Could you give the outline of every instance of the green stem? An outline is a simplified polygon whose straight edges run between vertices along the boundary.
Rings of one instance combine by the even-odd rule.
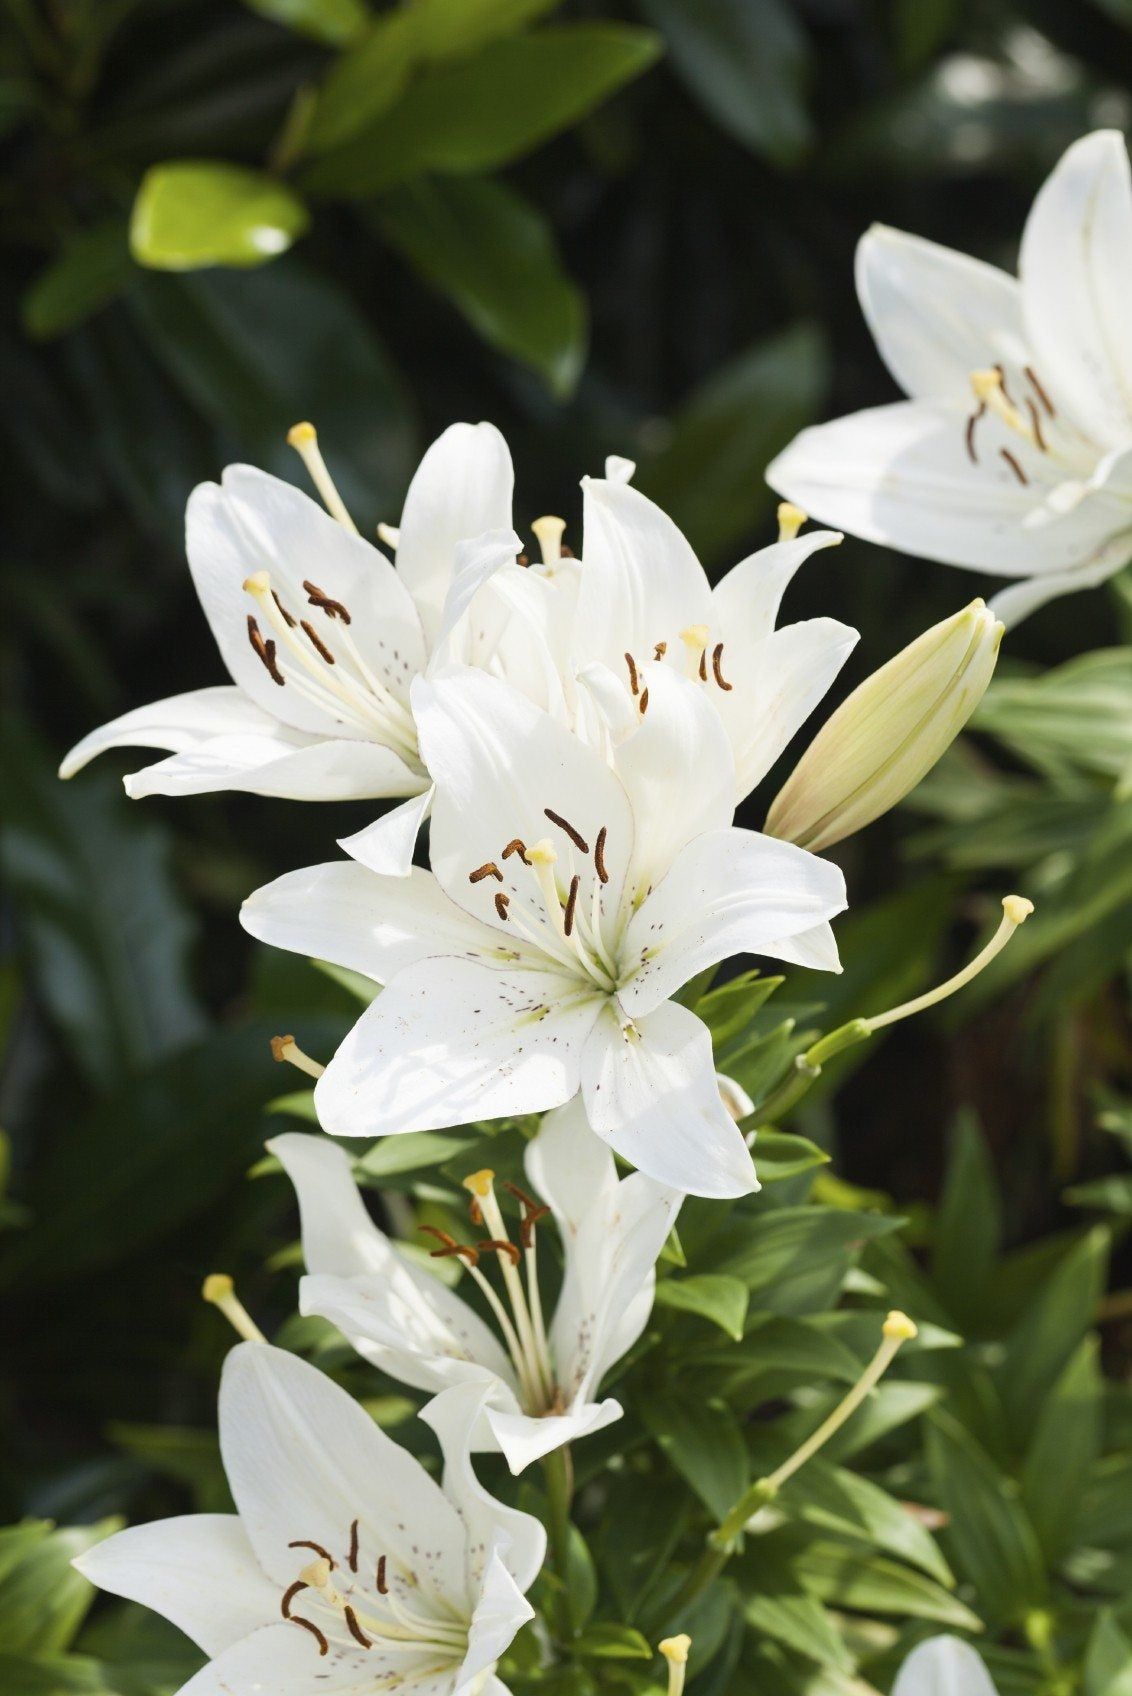
[[[548,1533],[553,1567],[562,1587],[558,1625],[561,1636],[571,1638],[574,1632],[573,1604],[570,1587],[569,1552],[571,1525],[570,1513],[574,1486],[573,1464],[569,1446],[565,1445],[545,1456],[542,1463],[548,1498]]]

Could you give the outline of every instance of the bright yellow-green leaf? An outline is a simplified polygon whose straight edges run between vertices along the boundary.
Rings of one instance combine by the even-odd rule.
[[[306,229],[310,220],[304,204],[288,187],[264,174],[227,163],[200,161],[176,161],[152,167],[144,177],[134,204],[130,230],[131,249],[138,262],[153,269],[184,271],[212,266],[247,267],[263,264],[284,252]]]

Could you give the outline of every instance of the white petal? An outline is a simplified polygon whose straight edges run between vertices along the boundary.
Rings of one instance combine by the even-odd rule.
[[[965,445],[965,419],[961,410],[915,402],[872,409],[803,431],[766,471],[770,485],[810,512],[859,536],[924,557],[1006,576],[1070,569],[1095,557],[1122,523],[1112,502],[1090,498],[1068,517],[1036,528],[1025,528],[1026,517],[1043,503],[1059,481],[1047,459],[988,417],[981,422],[976,439],[977,463],[970,462]],[[1007,442],[1030,481],[1022,485],[999,453]]]
[[[715,695],[714,705],[730,738],[735,769],[735,801],[740,802],[756,787],[828,690],[858,641],[858,632],[834,619],[817,618],[782,627],[753,648],[724,647],[733,657],[725,664],[732,690]]]
[[[711,592],[704,571],[686,538],[662,510],[628,484],[588,479],[584,480],[584,564],[578,606],[578,657],[602,660],[615,671],[625,670],[625,651],[631,652],[638,664],[652,657],[657,642],[679,645],[679,633],[688,626],[712,621]]]
[[[193,749],[173,755],[126,778],[125,787],[132,799],[152,794],[179,795],[231,790],[296,800],[351,800],[390,797],[417,792],[422,780],[393,750],[377,742],[351,740],[341,737],[315,737],[276,723],[274,733],[218,736]]]
[[[1001,362],[1026,363],[1019,287],[1015,279],[997,268],[932,242],[877,224],[862,239],[857,249],[856,280],[861,305],[880,352],[896,381],[913,398],[952,400],[970,410],[971,373]]]
[[[634,848],[625,895],[629,901],[659,883],[690,839],[701,832],[726,828],[733,818],[735,789],[734,767],[727,733],[705,687],[662,665],[650,664],[640,669],[650,702],[632,734],[616,747],[613,766],[628,796],[634,817]]]
[[[486,1591],[491,1591],[495,1582],[490,1573],[492,1551],[497,1553],[519,1592],[526,1592],[540,1571],[546,1548],[546,1535],[541,1523],[530,1515],[503,1504],[487,1492],[478,1479],[471,1462],[471,1439],[491,1392],[482,1385],[463,1384],[443,1391],[422,1408],[420,1417],[436,1431],[444,1457],[443,1486],[447,1498],[455,1504],[467,1528],[472,1573],[479,1570]],[[532,1615],[529,1609],[519,1617],[516,1625]]]
[[[523,1625],[534,1616],[534,1610],[526,1600],[508,1569],[504,1554],[498,1545],[492,1548],[482,1580],[482,1590],[476,1605],[469,1631],[467,1653],[455,1679],[454,1696],[470,1696],[476,1691],[484,1674],[490,1672]]]
[[[583,899],[595,874],[587,859],[546,815],[548,808],[571,823],[592,853],[601,827],[607,830],[605,861],[611,880],[602,889],[602,911],[615,913],[633,841],[632,815],[625,792],[600,755],[506,684],[470,669],[415,686],[413,700],[424,757],[436,786],[429,854],[438,879],[454,900],[511,939],[517,932],[513,923],[498,918],[493,900],[501,892],[526,909],[532,921],[549,929],[543,897],[533,874],[517,853],[504,860],[503,848],[515,837],[527,844],[549,837],[559,854],[558,881],[565,888],[576,868],[584,880]],[[489,862],[502,874],[470,883],[470,873]]]
[[[289,1545],[304,1538],[322,1545],[340,1565],[345,1564],[352,1522],[357,1518],[363,1547],[372,1553],[387,1552],[391,1567],[406,1564],[416,1573],[422,1591],[460,1607],[466,1595],[466,1543],[461,1518],[420,1464],[382,1432],[360,1404],[321,1372],[298,1357],[260,1342],[235,1346],[224,1363],[219,1402],[221,1451],[231,1491],[260,1566],[278,1583],[289,1584],[310,1555]]]
[[[713,621],[719,629],[725,643],[722,668],[726,674],[734,668],[733,651],[743,653],[772,634],[778,618],[783,595],[798,570],[815,552],[839,545],[844,539],[839,531],[814,530],[787,541],[772,544],[745,558],[723,577],[713,590]]]
[[[845,909],[845,879],[837,866],[794,846],[750,831],[731,829],[698,836],[681,854],[667,877],[651,894],[630,921],[625,936],[623,958],[641,957],[642,963],[634,976],[619,989],[619,998],[629,1015],[650,1011],[707,966],[735,954],[750,953],[779,957],[794,939]]]
[[[577,980],[519,965],[504,969],[466,958],[439,956],[421,960],[398,973],[350,1032],[317,1085],[315,1098],[321,1124],[334,1135],[379,1135],[440,1128],[475,1120],[538,1111],[561,1104],[579,1088],[579,1054],[600,1007],[600,998],[579,993]]]
[[[407,876],[383,878],[356,863],[345,861],[307,867],[284,875],[254,892],[243,904],[239,917],[244,928],[259,940],[312,958],[324,959],[384,982],[403,966],[437,953],[497,950],[497,937],[448,899],[432,873],[413,866]]]
[[[1090,588],[1106,580],[1132,559],[1132,531],[1114,538],[1104,551],[1088,568],[1048,574],[1015,583],[993,595],[989,603],[989,611],[1009,629],[1016,627],[1034,611],[1065,594]]]
[[[604,470],[606,480],[615,483],[630,482],[636,471],[636,462],[623,456],[617,455],[607,455],[605,462]]]
[[[469,630],[469,610],[482,589],[503,568],[514,565],[523,544],[510,525],[458,543],[455,549],[452,573],[434,642],[430,669],[433,673],[451,665],[478,663],[473,654],[474,632]]]
[[[1020,265],[1024,311],[1039,379],[1085,433],[1104,445],[1126,444],[1132,431],[1132,318],[1128,303],[1129,279],[1132,275],[1132,186],[1124,137],[1110,129],[1084,137],[1067,150],[1035,199],[1023,236]]]
[[[261,1570],[238,1516],[226,1514],[194,1514],[133,1526],[93,1547],[72,1563],[95,1585],[113,1594],[136,1602],[163,1615],[213,1657],[241,1638],[278,1617],[280,1589]]]
[[[835,936],[829,923],[824,923],[798,933],[787,939],[779,939],[771,951],[775,959],[804,967],[811,970],[821,970],[840,973],[842,969]]]
[[[278,1620],[235,1643],[183,1685],[177,1696],[326,1696],[373,1696],[374,1691],[386,1689],[395,1674],[399,1696],[451,1696],[454,1674],[450,1666],[438,1671],[435,1651],[387,1656],[379,1647],[366,1651],[342,1634],[343,1641],[335,1640],[324,1658],[314,1637],[293,1624]]]
[[[623,1416],[620,1402],[610,1398],[598,1403],[577,1399],[566,1414],[530,1416],[517,1411],[509,1411],[489,1404],[485,1410],[485,1416],[495,1445],[504,1456],[512,1473],[517,1476],[531,1464],[565,1445],[570,1444],[607,1426]]]
[[[415,601],[431,645],[440,624],[442,610],[454,570],[457,545],[485,533],[510,528],[513,481],[511,460],[505,441],[496,428],[489,423],[461,424],[452,425],[428,448],[410,484],[401,520],[397,551],[397,569]]]
[[[348,837],[339,839],[337,844],[358,863],[379,875],[405,877],[409,875],[419,832],[431,813],[434,789],[430,784],[418,794],[387,812],[370,825]]]
[[[660,1183],[705,1197],[734,1197],[759,1188],[745,1140],[723,1105],[716,1084],[710,1034],[702,1022],[679,1004],[668,1002],[638,1020],[628,1032],[623,1032],[612,1009],[607,1009],[592,1032],[583,1056],[582,1073],[587,1115],[594,1131],[623,1157]]]
[[[904,1661],[893,1687],[892,1696],[996,1696],[994,1686],[978,1653],[962,1640],[948,1636],[937,1636],[918,1645]]]
[[[144,746],[179,752],[195,748],[217,736],[232,734],[278,735],[282,745],[309,746],[314,739],[279,725],[277,720],[254,703],[241,689],[230,685],[206,688],[166,698],[123,714],[85,736],[66,754],[57,774],[65,780],[73,776],[100,753],[115,747]]]

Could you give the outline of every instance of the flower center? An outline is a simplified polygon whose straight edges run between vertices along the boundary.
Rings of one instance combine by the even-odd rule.
[[[976,404],[964,427],[964,444],[968,459],[975,465],[981,464],[980,447],[983,420],[994,418],[1010,432],[1010,445],[998,445],[997,456],[1017,483],[1023,486],[1031,485],[1034,454],[1063,471],[1073,480],[1080,469],[1078,445],[1059,420],[1053,401],[1034,368],[1027,364],[1009,376],[1002,362],[992,367],[972,372],[970,380]]]
[[[429,1225],[420,1228],[442,1244],[430,1253],[436,1258],[459,1256],[481,1290],[496,1321],[516,1375],[522,1411],[536,1417],[564,1412],[564,1399],[558,1384],[545,1322],[538,1277],[536,1223],[550,1211],[513,1183],[505,1182],[502,1187],[519,1203],[521,1214],[518,1245],[511,1240],[494,1187],[494,1172],[485,1168],[466,1177],[463,1184],[471,1193],[469,1212],[473,1226],[486,1226],[492,1235],[472,1245],[458,1243],[451,1235]],[[479,1265],[484,1254],[496,1255],[504,1290],[502,1299]],[[524,1266],[525,1284],[519,1268]]]
[[[416,1574],[382,1553],[369,1563],[362,1549],[358,1518],[349,1527],[346,1549],[340,1559],[316,1541],[304,1538],[293,1540],[288,1547],[314,1555],[281,1596],[281,1616],[314,1637],[324,1657],[333,1643],[345,1645],[345,1634],[364,1650],[380,1649],[386,1653],[414,1653],[433,1649],[444,1664],[461,1661],[467,1649],[467,1625],[452,1612],[446,1619],[420,1611]],[[385,1675],[396,1680],[400,1674]]]

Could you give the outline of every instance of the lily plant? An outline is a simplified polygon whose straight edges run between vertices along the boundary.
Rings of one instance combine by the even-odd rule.
[[[413,704],[424,756],[436,787],[430,846],[432,870],[391,878],[357,861],[318,865],[285,875],[249,897],[241,914],[246,929],[265,942],[352,968],[385,986],[344,1041],[315,1087],[315,1105],[323,1129],[345,1137],[396,1134],[560,1107],[581,1090],[589,1126],[623,1158],[661,1183],[703,1196],[736,1196],[758,1187],[748,1145],[719,1096],[708,1027],[672,996],[696,975],[735,953],[749,952],[827,970],[840,969],[830,921],[847,904],[841,871],[796,846],[733,826],[735,768],[723,723],[702,689],[661,664],[643,663],[635,729],[606,757],[511,687],[472,669],[414,685]]]
[[[315,1367],[262,1341],[236,1345],[225,1361],[219,1399],[220,1447],[237,1514],[195,1514],[139,1525],[99,1543],[74,1563],[94,1584],[162,1613],[212,1658],[182,1689],[181,1696],[227,1696],[234,1691],[270,1691],[275,1696],[345,1696],[394,1687],[404,1696],[506,1696],[494,1665],[533,1611],[524,1596],[542,1565],[546,1535],[537,1519],[499,1503],[481,1487],[470,1465],[468,1437],[486,1392],[483,1384],[458,1384],[421,1413],[439,1439],[444,1458],[443,1484],[382,1432],[363,1408]]]
[[[368,1217],[344,1150],[325,1138],[289,1132],[267,1144],[293,1181],[300,1207],[306,1275],[300,1283],[300,1310],[334,1323],[361,1355],[392,1377],[418,1388],[444,1392],[449,1385],[471,1383],[486,1391],[472,1446],[502,1450],[513,1472],[622,1416],[615,1398],[597,1399],[601,1379],[641,1335],[652,1308],[656,1262],[684,1197],[638,1172],[619,1180],[612,1155],[586,1125],[579,1100],[548,1114],[525,1152],[525,1175],[533,1194],[484,1170],[468,1177],[472,1234],[464,1243],[430,1226],[435,1256],[455,1258],[486,1304],[492,1323],[399,1248]],[[556,1307],[549,1315],[543,1296],[547,1266],[544,1254],[540,1285],[539,1242],[547,1221],[559,1241],[564,1269]],[[499,1190],[507,1192],[520,1217],[512,1227],[504,1219]]]
[[[766,472],[771,486],[822,518],[866,539],[958,566],[1022,580],[996,596],[991,609],[1009,625],[1055,596],[1105,580],[1132,556],[1132,315],[1127,300],[1132,253],[1132,184],[1124,138],[1116,131],[1098,131],[1077,141],[1065,153],[1036,197],[1023,232],[1018,277],[921,238],[877,225],[864,236],[857,254],[857,293],[881,355],[909,398],[803,431]]]

